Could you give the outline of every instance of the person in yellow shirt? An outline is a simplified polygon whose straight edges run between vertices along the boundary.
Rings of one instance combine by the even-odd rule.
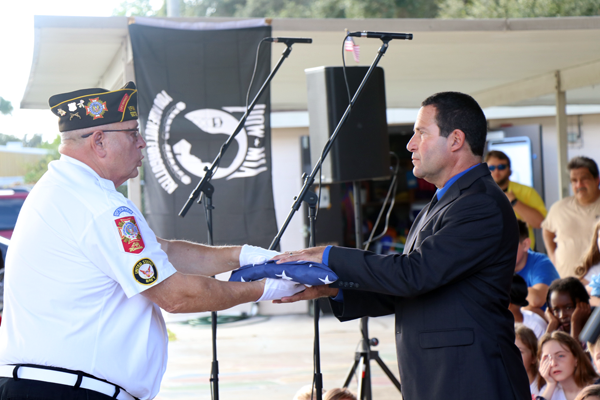
[[[537,229],[541,228],[541,224],[547,214],[544,202],[534,188],[511,181],[509,178],[512,173],[511,168],[511,163],[509,157],[501,151],[493,150],[486,155],[485,161],[488,165],[493,179],[504,192],[511,203],[515,212],[517,219],[524,221],[528,226],[531,243],[531,250],[535,249],[535,239],[533,229]]]

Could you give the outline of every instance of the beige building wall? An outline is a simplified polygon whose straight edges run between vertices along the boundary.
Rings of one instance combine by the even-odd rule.
[[[31,166],[46,157],[46,154],[33,154],[2,151],[0,151],[0,177],[24,176],[29,170]]]

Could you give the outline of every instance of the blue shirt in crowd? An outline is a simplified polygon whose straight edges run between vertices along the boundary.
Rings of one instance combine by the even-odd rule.
[[[533,250],[528,250],[527,262],[523,268],[517,272],[525,281],[528,287],[531,287],[537,284],[542,283],[549,286],[553,281],[560,278],[560,277],[556,269],[550,260],[545,254],[532,251]],[[546,304],[541,309],[546,310]]]

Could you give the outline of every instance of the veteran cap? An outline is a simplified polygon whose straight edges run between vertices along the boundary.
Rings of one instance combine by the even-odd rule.
[[[109,91],[105,89],[97,88],[83,89],[66,93],[54,95],[49,98],[49,105],[53,113],[59,117],[59,131],[61,132],[86,128],[138,119],[137,104],[137,90],[135,84],[130,81],[120,89]]]

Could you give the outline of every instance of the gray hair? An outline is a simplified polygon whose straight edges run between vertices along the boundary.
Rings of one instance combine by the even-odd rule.
[[[594,178],[598,178],[599,174],[598,166],[594,160],[583,156],[579,156],[570,160],[567,166],[568,170],[570,171],[574,169],[584,168],[588,169]]]

